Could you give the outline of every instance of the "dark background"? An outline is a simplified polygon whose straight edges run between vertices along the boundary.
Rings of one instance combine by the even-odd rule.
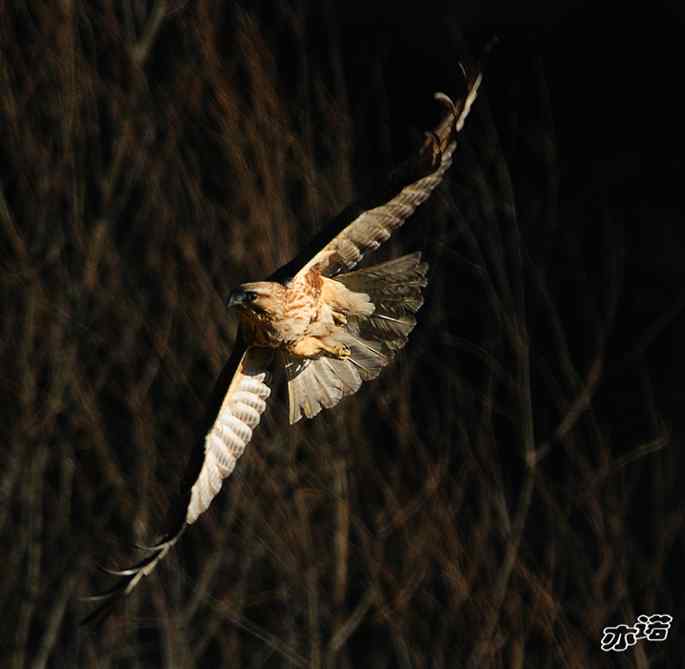
[[[679,5],[588,7],[575,3],[518,6],[502,3],[254,3],[10,3],[0,21],[0,294],[2,298],[0,405],[0,553],[5,557],[0,589],[0,660],[9,667],[285,666],[412,667],[677,666],[682,654],[682,496],[684,286],[682,54],[683,10]],[[200,444],[204,408],[231,349],[236,324],[222,300],[235,284],[267,275],[340,208],[378,183],[440,117],[431,95],[438,89],[457,97],[464,89],[457,62],[474,63],[493,34],[501,40],[486,65],[485,82],[446,182],[377,258],[423,248],[432,269],[417,329],[396,364],[350,399],[306,424],[288,427],[284,383],[278,383],[263,423],[222,493],[159,569],[101,627],[78,628],[89,607],[77,599],[110,584],[95,565],[126,566],[139,557],[131,543],[149,543],[160,534],[190,450]],[[641,614],[670,613],[675,619],[667,642],[642,641],[622,654],[601,652],[602,628],[633,621]]]

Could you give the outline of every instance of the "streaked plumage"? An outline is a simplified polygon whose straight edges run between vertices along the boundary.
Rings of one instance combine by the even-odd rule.
[[[91,620],[106,612],[116,596],[129,594],[144,575],[149,574],[177,541],[184,530],[206,511],[248,444],[260,420],[270,393],[270,370],[274,359],[285,366],[288,382],[290,424],[304,416],[310,418],[357,391],[363,382],[374,379],[402,347],[416,324],[415,314],[423,303],[422,290],[427,284],[427,267],[418,252],[365,269],[354,269],[364,256],[378,248],[427,199],[444,176],[451,163],[457,138],[477,94],[481,73],[468,77],[466,97],[455,104],[444,93],[435,96],[446,108],[445,118],[426,139],[418,154],[392,173],[383,191],[344,211],[293,260],[275,272],[267,281],[243,284],[231,294],[228,305],[240,308],[239,341],[216,387],[221,392],[210,407],[212,420],[201,448],[194,453],[186,475],[184,491],[175,508],[173,527],[161,542],[147,548],[149,556],[128,570],[108,571],[122,579],[110,590],[90,599],[104,602],[85,620]]]

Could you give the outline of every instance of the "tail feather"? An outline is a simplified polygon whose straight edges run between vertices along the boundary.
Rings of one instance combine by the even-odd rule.
[[[357,391],[363,381],[360,373],[348,359],[339,359],[323,357],[309,360],[299,360],[288,356],[285,366],[288,377],[289,403],[289,418],[291,425],[300,420],[303,415],[310,419],[315,416],[324,408],[332,408],[344,397]]]
[[[347,345],[350,350],[350,355],[346,360],[357,368],[362,379],[366,381],[376,378],[384,367],[390,363],[394,357],[394,351],[388,348],[382,340],[370,340],[356,334],[352,331],[348,330],[335,338]]]
[[[381,314],[375,314],[372,320],[368,320],[351,324],[351,327],[355,327],[357,333],[368,338],[383,340],[388,348],[395,351],[401,349],[406,343],[408,337],[416,323],[415,317],[400,314],[399,317]]]
[[[427,284],[428,263],[421,262],[421,253],[417,252],[371,267],[335,277],[350,290],[366,293],[376,309],[370,317],[356,317],[349,319],[348,329],[356,335],[367,340],[384,342],[388,350],[397,351],[403,347],[416,324],[415,314],[423,304],[422,290]]]
[[[397,351],[403,347],[416,324],[415,313],[423,304],[422,290],[427,284],[426,276],[428,265],[421,262],[421,253],[415,253],[368,268],[337,276],[336,280],[344,284],[349,290],[367,295],[375,310],[370,316],[350,316],[344,329],[335,335],[335,340],[349,347],[350,357],[340,359],[323,356],[319,358],[304,360],[288,355],[285,361],[289,389],[290,423],[296,423],[303,415],[310,419],[323,409],[333,407],[344,397],[357,391],[362,382],[376,378],[384,367],[392,361]]]

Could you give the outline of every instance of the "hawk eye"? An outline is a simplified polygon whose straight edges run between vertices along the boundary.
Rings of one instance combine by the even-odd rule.
[[[252,302],[253,302],[258,298],[258,294],[252,291],[248,291],[238,288],[231,293],[227,301],[228,308],[245,305]]]

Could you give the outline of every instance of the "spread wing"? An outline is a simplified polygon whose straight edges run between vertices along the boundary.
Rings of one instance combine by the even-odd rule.
[[[452,162],[458,135],[476,97],[483,76],[479,73],[468,77],[465,97],[455,103],[446,94],[438,93],[434,96],[446,107],[446,115],[433,132],[427,133],[426,140],[417,154],[393,172],[380,192],[345,210],[294,259],[272,275],[271,280],[284,282],[299,274],[307,272],[312,266],[317,266],[322,275],[330,277],[353,268],[370,252],[378,248],[398,228],[407,220],[419,205],[425,201],[440,183]]]
[[[206,510],[221,488],[223,480],[231,474],[239,458],[252,437],[253,431],[259,423],[270,393],[268,370],[273,353],[263,348],[249,347],[243,355],[231,381],[213,425],[205,438],[204,449],[204,457],[199,473],[192,486],[184,522],[191,524]]]
[[[102,569],[107,573],[119,577],[119,581],[109,590],[85,599],[102,603],[83,622],[83,624],[104,618],[118,599],[130,593],[145,575],[150,574],[178,540],[187,526],[193,523],[208,507],[221,488],[223,481],[231,474],[260,420],[271,391],[268,383],[270,378],[269,369],[273,353],[263,348],[241,346],[237,347],[216,384],[208,415],[209,426],[201,447],[195,450],[186,471],[181,493],[172,510],[170,524],[173,529],[157,544],[147,547],[137,547],[149,553],[145,558],[130,568],[122,570]]]

